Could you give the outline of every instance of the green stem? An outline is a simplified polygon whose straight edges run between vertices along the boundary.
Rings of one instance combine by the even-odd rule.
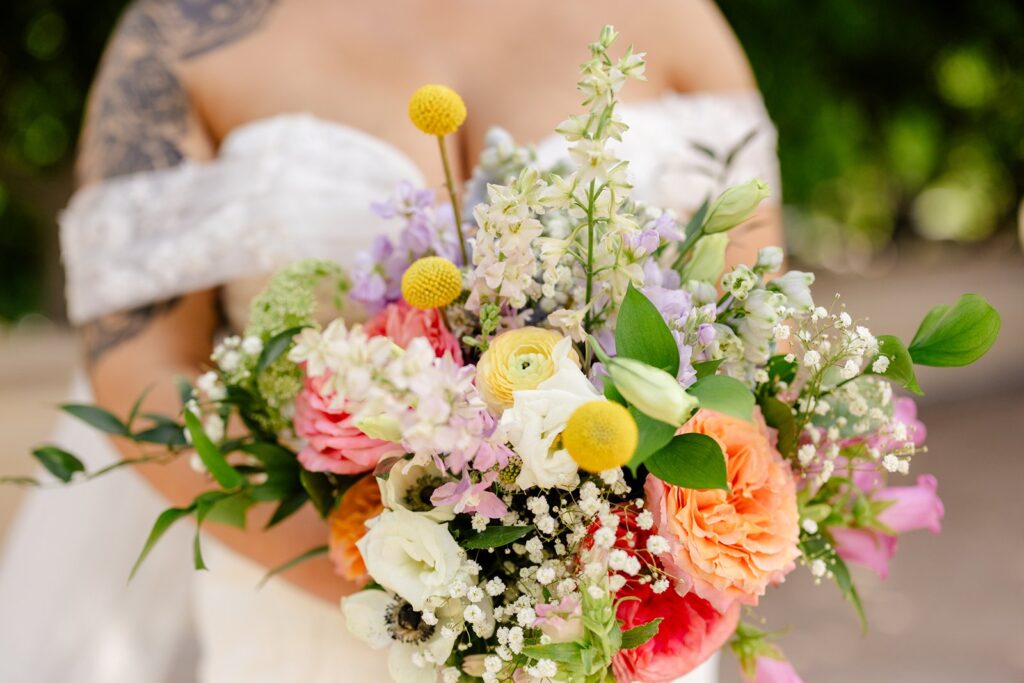
[[[700,229],[696,230],[691,234],[686,237],[682,245],[675,261],[673,264],[673,269],[678,271],[683,267],[684,260],[699,238],[704,235],[703,226]]]
[[[456,229],[458,235],[463,265],[466,266],[470,265],[469,261],[468,252],[463,232],[460,208],[457,197],[450,165],[444,140],[444,136],[439,135],[437,138],[445,176],[446,184],[453,211]]]
[[[588,190],[587,213],[587,254],[586,265],[585,304],[587,308],[584,320],[584,329],[587,335],[591,334],[592,312],[589,307],[591,302],[593,285],[593,265],[595,232],[594,209],[595,197],[594,193],[595,183],[593,179]],[[585,367],[590,369],[592,361],[592,347],[588,344],[585,351]]]

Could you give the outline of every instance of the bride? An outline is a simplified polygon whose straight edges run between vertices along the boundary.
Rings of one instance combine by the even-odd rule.
[[[121,415],[146,388],[146,410],[173,414],[179,405],[172,378],[196,375],[207,362],[216,335],[245,326],[246,304],[270,271],[290,260],[316,255],[346,262],[388,227],[368,209],[401,179],[439,189],[442,177],[434,143],[417,132],[404,116],[408,95],[425,82],[447,82],[464,96],[471,116],[456,138],[458,171],[469,173],[490,125],[501,125],[520,141],[533,141],[543,161],[565,154],[551,130],[577,104],[575,68],[602,23],[614,23],[626,42],[649,52],[648,82],[627,89],[621,113],[631,126],[620,151],[629,160],[638,197],[688,214],[715,188],[757,176],[779,188],[775,138],[741,49],[709,0],[659,0],[631,6],[612,0],[552,3],[533,0],[497,5],[471,0],[394,0],[386,4],[321,0],[139,0],[127,10],[104,58],[91,96],[79,163],[81,187],[61,219],[69,315],[83,329],[89,382],[76,382],[76,400],[94,400]],[[195,680],[205,683],[387,680],[383,658],[356,643],[344,628],[337,599],[356,589],[333,574],[327,559],[309,561],[258,591],[254,587],[266,569],[324,542],[326,530],[315,514],[294,516],[268,533],[260,530],[269,513],[253,509],[247,532],[209,526],[218,544],[207,553],[211,572],[190,573],[191,531],[183,526],[167,537],[130,587],[123,579],[157,512],[189,500],[203,488],[203,480],[182,459],[172,466],[139,469],[149,486],[127,471],[78,488],[66,496],[31,495],[15,526],[1,572],[0,679],[11,681],[137,683]],[[778,195],[749,228],[735,232],[732,260],[748,259],[762,245],[778,242]],[[65,424],[57,437],[96,468],[118,456],[91,433]],[[689,683],[717,680],[714,660],[683,679]],[[729,166],[720,158],[753,134]]]

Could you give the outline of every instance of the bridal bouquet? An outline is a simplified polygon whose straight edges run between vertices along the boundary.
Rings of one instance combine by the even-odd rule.
[[[961,366],[982,357],[998,335],[999,315],[975,294],[929,311],[911,342],[870,332],[837,298],[816,306],[810,272],[784,272],[781,248],[762,248],[755,263],[726,268],[728,231],[751,217],[768,190],[758,179],[726,190],[686,218],[632,199],[627,162],[614,153],[626,126],[616,114],[616,95],[627,80],[644,78],[644,55],[628,50],[616,59],[609,52],[617,34],[606,27],[580,70],[585,111],[557,127],[569,146],[571,165],[540,169],[531,151],[496,130],[463,192],[448,181],[449,202],[435,206],[433,193],[404,185],[376,211],[405,224],[397,241],[382,237],[348,272],[330,262],[303,262],[284,269],[253,303],[250,329],[217,345],[211,370],[182,388],[183,418],[149,415],[122,420],[92,405],[64,407],[103,430],[193,456],[212,486],[188,507],[169,509],[158,519],[139,561],[174,521],[187,515],[242,526],[252,504],[275,502],[272,526],[309,503],[328,521],[327,542],[295,561],[326,553],[340,576],[364,586],[340,604],[352,633],[381,652],[395,681],[667,681],[682,676],[729,642],[747,675],[760,681],[799,681],[770,635],[740,617],[798,566],[835,585],[864,619],[847,564],[859,562],[883,574],[899,533],[918,528],[938,530],[942,511],[933,477],[893,486],[890,480],[907,475],[926,435],[912,401],[894,390],[920,393],[913,365]],[[444,136],[458,129],[467,112],[456,92],[428,85],[413,95],[408,113],[416,127],[438,138],[446,171]],[[321,325],[317,306],[326,288],[366,307],[365,323],[337,319]],[[69,482],[83,469],[73,454],[45,446],[35,453],[60,478]],[[197,535],[195,565],[205,568]]]

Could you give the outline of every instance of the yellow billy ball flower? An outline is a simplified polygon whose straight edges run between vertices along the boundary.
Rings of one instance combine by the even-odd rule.
[[[532,327],[525,327],[507,331],[498,335],[489,342],[488,349],[481,357],[477,365],[477,386],[488,407],[496,414],[513,405],[513,391],[535,389],[539,384],[554,375],[560,359],[553,358],[554,348],[564,338],[561,334],[551,329]],[[570,346],[569,359],[579,366],[579,357]]]
[[[402,295],[408,304],[417,309],[426,310],[443,307],[453,302],[462,291],[462,281],[461,274],[457,266],[449,260],[436,256],[419,258],[403,274],[401,284]]]
[[[638,444],[638,428],[634,419],[627,409],[618,403],[606,400],[597,400],[580,405],[571,415],[562,434],[562,445],[581,469],[596,473],[625,465],[631,458]]]
[[[430,135],[441,136],[453,133],[461,126],[467,115],[465,104],[457,92],[443,85],[424,85],[415,92],[410,99],[408,109],[410,119],[419,130]]]

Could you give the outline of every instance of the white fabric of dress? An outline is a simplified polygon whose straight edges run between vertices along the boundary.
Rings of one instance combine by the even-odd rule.
[[[0,680],[12,683],[323,683],[388,681],[384,657],[347,634],[340,611],[279,579],[256,591],[264,569],[208,540],[206,573],[190,572],[192,530],[183,524],[166,535],[130,587],[125,584],[126,573],[164,502],[130,471],[123,471],[70,490],[32,492],[20,510],[0,565]],[[370,212],[370,202],[387,197],[400,179],[423,184],[423,174],[398,148],[354,128],[303,114],[287,114],[247,124],[226,138],[216,159],[109,180],[77,192],[61,219],[69,314],[74,322],[269,272],[296,259],[315,256],[347,263],[378,234],[399,229]],[[629,162],[637,198],[687,213],[718,187],[758,177],[779,188],[775,132],[757,93],[677,94],[619,107],[630,128],[618,151]],[[99,434],[63,418],[53,440],[83,457],[92,470],[118,457]],[[754,130],[756,134],[724,173],[697,144],[722,156]],[[565,155],[564,141],[553,136],[535,146],[542,163]],[[718,679],[714,659],[682,679],[686,683],[712,683]],[[73,400],[89,401],[88,385],[80,375],[73,383]]]

